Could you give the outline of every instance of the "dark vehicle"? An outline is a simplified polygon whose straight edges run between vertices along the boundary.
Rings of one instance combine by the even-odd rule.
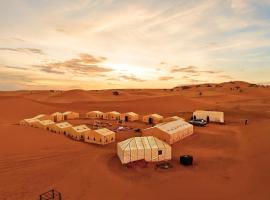
[[[193,156],[189,155],[182,155],[181,157],[180,155],[179,163],[185,166],[188,166],[193,164]]]
[[[192,119],[194,120],[190,120],[189,123],[196,126],[204,126],[208,123],[204,120],[202,119]]]

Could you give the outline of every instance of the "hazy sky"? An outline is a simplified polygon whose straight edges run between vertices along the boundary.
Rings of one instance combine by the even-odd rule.
[[[167,88],[182,84],[192,84],[206,82],[221,82],[233,80],[242,80],[257,83],[270,83],[270,0],[143,0],[56,0],[0,0],[0,90],[31,89],[71,89],[75,88],[92,89],[117,88]]]

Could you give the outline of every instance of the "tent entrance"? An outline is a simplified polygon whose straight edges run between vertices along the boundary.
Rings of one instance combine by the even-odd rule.
[[[67,115],[64,115],[64,119],[66,122],[67,118]]]
[[[125,121],[128,122],[128,116],[125,116]]]
[[[149,124],[153,124],[153,118],[149,118],[148,121]]]
[[[54,122],[57,122],[57,116],[54,116]]]
[[[195,116],[194,114],[193,119],[196,120],[196,115]]]
[[[211,122],[210,121],[210,119],[208,115],[207,117],[207,123]]]

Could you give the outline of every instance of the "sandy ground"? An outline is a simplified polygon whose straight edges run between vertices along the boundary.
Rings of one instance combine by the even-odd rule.
[[[83,91],[79,90],[67,91],[34,91],[0,92],[0,137],[0,199],[38,199],[38,195],[53,188],[61,192],[64,200],[91,199],[110,199],[115,200],[136,199],[191,199],[220,200],[225,199],[266,200],[270,199],[270,88],[252,87],[242,82],[222,84],[218,86],[207,87],[207,85],[187,89],[177,88],[173,90],[119,90],[120,96],[113,96],[111,90],[103,91]],[[173,168],[166,171],[156,170],[151,163],[145,168],[140,167],[128,168],[123,167],[116,155],[116,144],[111,144],[103,147],[74,141],[62,135],[55,134],[42,130],[17,125],[19,120],[42,113],[71,110],[83,113],[93,110],[109,111],[116,110],[120,112],[133,111],[142,114],[155,112],[167,116],[178,114],[188,119],[194,109],[201,109],[220,110],[225,112],[226,125],[210,124],[206,127],[196,127],[194,135],[180,142],[173,145]],[[179,155],[188,153],[194,155],[195,163],[193,167],[183,167],[178,164]],[[131,131],[117,133],[117,142],[137,134]],[[244,120],[249,119],[249,124],[245,127]],[[76,120],[74,124],[84,122]],[[237,85],[241,89],[234,89]],[[201,97],[198,92],[202,92]]]

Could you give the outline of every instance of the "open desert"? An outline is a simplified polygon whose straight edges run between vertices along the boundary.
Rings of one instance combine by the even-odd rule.
[[[243,82],[225,82],[227,83],[193,85],[186,87],[178,87],[171,89],[135,89],[118,90],[119,96],[112,95],[113,90],[98,90],[88,91],[84,90],[54,91],[22,91],[0,92],[0,199],[23,199],[27,200],[38,199],[39,195],[53,188],[61,192],[64,200],[109,199],[113,200],[138,199],[185,199],[226,200],[231,199],[256,200],[268,200],[270,196],[270,145],[270,87],[258,86]],[[19,120],[43,113],[48,114],[57,111],[73,110],[82,114],[92,110],[110,111],[115,110],[121,112],[133,111],[140,114],[157,113],[166,116],[178,115],[188,120],[195,109],[219,110],[225,112],[225,125],[212,123],[204,127],[195,127],[195,134],[179,142],[172,145],[172,168],[167,170],[155,169],[154,164],[149,163],[146,167],[138,166],[127,168],[122,165],[116,154],[116,143],[112,143],[106,146],[101,146],[79,142],[58,134],[39,129],[18,125]],[[190,154],[194,156],[194,165],[190,167],[185,167],[178,164],[180,154]],[[133,131],[116,132],[116,142],[140,134]],[[71,123],[87,123],[86,119],[70,120]],[[135,123],[131,126],[145,126]],[[247,119],[249,124],[244,125]]]

